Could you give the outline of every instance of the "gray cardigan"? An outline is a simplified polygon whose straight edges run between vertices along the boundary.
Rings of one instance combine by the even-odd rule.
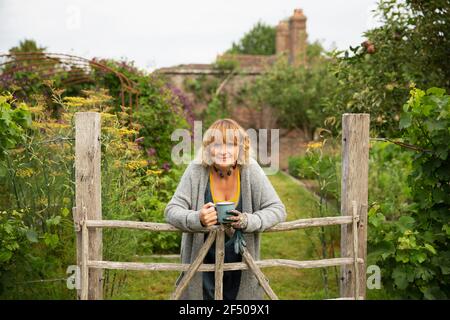
[[[255,159],[250,158],[249,164],[241,166],[241,177],[242,211],[248,213],[248,227],[243,231],[249,253],[258,261],[260,257],[260,232],[286,220],[285,207],[261,167]],[[179,184],[172,198],[167,205],[164,211],[166,222],[184,231],[192,232],[206,230],[200,223],[199,212],[204,204],[204,195],[209,172],[209,168],[202,165],[196,161],[191,161],[182,176]],[[191,233],[183,232],[181,243],[181,262],[187,264],[193,262],[205,240],[205,233]],[[237,300],[263,300],[263,291],[256,278],[249,270],[243,270]],[[201,273],[197,271],[180,299],[199,300],[203,299],[202,292],[202,278]],[[184,274],[182,271],[175,284],[176,287]]]

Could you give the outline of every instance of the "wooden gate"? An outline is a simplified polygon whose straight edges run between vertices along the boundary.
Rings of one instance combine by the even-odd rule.
[[[270,299],[278,299],[260,268],[279,266],[295,268],[318,268],[336,266],[341,268],[340,299],[365,299],[366,293],[367,218],[368,183],[369,127],[369,114],[344,114],[342,118],[342,165],[341,198],[341,216],[303,219],[281,223],[263,232],[280,232],[305,228],[337,225],[341,225],[341,258],[301,261],[282,259],[268,259],[256,261],[245,248],[242,256],[244,262],[232,263],[224,263],[224,234],[225,230],[223,226],[212,226],[205,231],[209,235],[192,264],[168,263],[147,263],[102,261],[102,228],[123,228],[144,230],[156,232],[184,232],[171,225],[163,223],[109,220],[102,220],[101,206],[100,129],[100,114],[93,112],[81,112],[75,114],[75,147],[76,197],[76,205],[73,209],[73,213],[77,242],[77,263],[81,271],[81,287],[78,291],[78,299],[102,299],[103,269],[162,271],[184,271],[185,273],[170,299],[179,299],[196,272],[215,271],[215,300],[223,299],[223,272],[234,270],[251,270]],[[203,258],[216,239],[216,264],[203,264]]]

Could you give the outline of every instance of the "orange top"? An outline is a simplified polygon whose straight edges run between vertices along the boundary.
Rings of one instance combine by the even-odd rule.
[[[211,192],[212,198],[214,203],[225,201],[235,202],[236,203],[238,201],[240,193],[240,177],[239,166],[237,170],[238,171],[238,175],[237,173],[238,178],[237,179],[238,187],[237,191],[235,195],[232,199],[228,200],[220,200],[215,198],[213,190],[214,189],[213,187],[212,170],[210,170],[210,180]]]

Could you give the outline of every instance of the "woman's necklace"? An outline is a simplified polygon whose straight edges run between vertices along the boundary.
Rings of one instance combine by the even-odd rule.
[[[234,169],[235,169],[237,165],[237,160],[236,160],[234,165],[232,165],[227,168],[227,173],[226,171],[227,176],[230,176],[233,168]],[[213,165],[214,169],[219,174],[220,178],[224,178],[224,174],[222,170],[221,169],[216,167],[214,163]]]

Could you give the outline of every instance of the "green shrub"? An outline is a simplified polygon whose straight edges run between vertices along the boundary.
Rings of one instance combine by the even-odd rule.
[[[101,111],[102,127],[101,143],[102,153],[102,211],[104,219],[113,219],[164,222],[163,210],[174,190],[180,171],[167,163],[159,167],[158,159],[159,153],[149,153],[142,148],[142,140],[136,141],[139,131],[126,127],[128,116],[125,112],[114,113],[112,99],[102,91],[85,91],[83,97],[58,97],[58,90],[54,90],[54,98],[64,111],[60,119],[54,119],[47,113],[44,105],[40,104],[29,107],[34,119],[27,135],[23,134],[16,148],[6,150],[2,168],[6,175],[0,182],[0,201],[2,208],[13,212],[11,208],[22,208],[25,212],[18,221],[29,230],[28,235],[37,240],[34,244],[21,237],[18,251],[12,251],[13,256],[9,258],[10,253],[3,251],[1,256],[15,262],[3,273],[0,281],[4,291],[0,297],[6,299],[21,299],[50,298],[59,299],[74,298],[76,293],[65,286],[66,268],[75,264],[75,235],[71,213],[71,209],[74,205],[74,183],[73,114],[79,111]],[[156,252],[178,252],[180,238],[178,233],[153,233],[114,229],[104,231],[104,260],[127,261],[135,259],[135,255]],[[123,279],[109,275],[109,271],[105,271],[105,291],[109,294]],[[15,243],[6,243],[6,249],[15,247]],[[164,146],[164,151],[171,146]]]
[[[272,26],[266,24],[260,21],[253,26],[251,30],[246,33],[237,43],[233,42],[232,47],[226,52],[237,54],[264,55],[271,55],[275,54],[275,44],[276,28]]]
[[[312,165],[310,161],[307,157],[303,156],[294,156],[289,158],[288,163],[288,167],[289,173],[293,176],[300,178],[307,179],[314,179],[315,177],[314,171],[312,167]]]
[[[367,40],[362,43],[351,46],[349,50],[341,51],[335,51],[331,60],[334,65],[332,70],[339,85],[332,90],[323,92],[326,102],[322,110],[323,116],[335,116],[347,112],[367,112],[371,114],[371,128],[380,136],[392,138],[400,137],[401,133],[398,129],[402,105],[399,101],[405,101],[408,97],[410,83],[415,83],[418,87],[427,88],[434,86],[450,89],[450,61],[448,57],[450,50],[450,42],[448,36],[450,32],[450,2],[439,0],[382,0],[377,2],[376,15],[380,25],[365,32],[364,36]],[[340,127],[341,118],[336,116],[336,127]]]
[[[12,104],[15,103],[11,94],[4,93],[0,95],[0,162],[4,155],[4,151],[8,149],[13,148],[19,143],[24,141],[24,134],[26,129],[30,127],[31,123],[31,114],[26,104],[25,103],[21,103],[13,109]],[[0,169],[0,178],[5,172]]]
[[[336,172],[336,165],[340,160],[340,156],[317,151],[318,150],[311,149],[306,152],[306,155],[290,157],[288,161],[288,169],[290,174],[296,177],[303,179],[316,179],[321,176]]]
[[[8,274],[14,267],[15,264],[19,258],[19,256],[24,256],[29,243],[27,242],[37,242],[38,240],[35,233],[26,226],[23,221],[23,209],[19,211],[13,210],[10,212],[4,211],[0,211],[0,296],[2,296],[5,290],[5,281]]]
[[[448,244],[450,237],[450,162],[448,157],[450,136],[450,97],[443,89],[433,88],[424,91],[414,88],[407,103],[403,107],[404,111],[400,121],[403,137],[409,143],[414,144],[417,151],[412,158],[412,170],[408,177],[408,183],[411,189],[411,202],[409,208],[409,213],[391,221],[386,218],[393,214],[384,212],[377,203],[369,209],[369,245],[370,259],[382,268],[383,282],[386,288],[402,298],[427,299],[447,299],[450,295],[450,252]]]
[[[395,219],[405,214],[409,214],[411,200],[411,189],[408,182],[408,178],[411,173],[412,152],[397,145],[389,142],[377,141],[370,142],[369,159],[369,203],[375,204],[379,205],[379,209],[384,213],[389,220]]]

